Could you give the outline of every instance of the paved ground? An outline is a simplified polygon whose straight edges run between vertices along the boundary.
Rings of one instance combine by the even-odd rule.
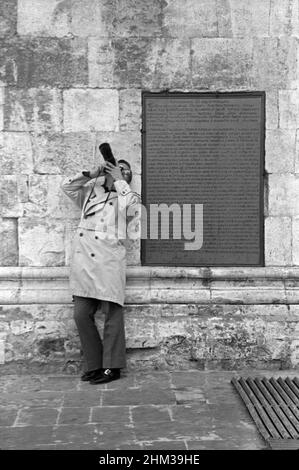
[[[233,375],[246,377],[250,376],[283,377],[296,375],[295,371],[247,371],[229,372],[178,371],[127,372],[122,379],[103,385],[93,385],[81,382],[78,377],[58,375],[22,376],[8,375],[0,377],[0,449],[104,449],[178,450],[223,449],[265,449],[266,445],[258,433],[242,402],[230,382]]]

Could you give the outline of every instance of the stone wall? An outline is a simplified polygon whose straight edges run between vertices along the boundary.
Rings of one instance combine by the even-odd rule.
[[[11,293],[11,277],[21,283],[17,291],[22,293],[23,273],[34,278],[37,286],[43,286],[45,281],[36,274],[46,268],[54,268],[59,285],[59,266],[66,279],[72,238],[80,214],[59,189],[60,179],[83,169],[88,169],[99,161],[96,145],[105,140],[110,141],[117,157],[130,160],[134,170],[133,189],[141,191],[141,91],[247,91],[266,91],[265,219],[265,262],[267,267],[276,267],[276,282],[284,283],[283,268],[299,266],[299,176],[298,129],[299,94],[298,61],[299,39],[298,0],[0,0],[0,260],[1,270],[0,361],[5,368],[28,367],[33,362],[63,368],[68,361],[78,362],[78,341],[71,318],[72,305],[68,297],[61,304],[56,290],[56,310],[52,305],[52,291],[37,301],[32,295],[29,302]],[[198,300],[196,286],[181,309],[179,299],[162,302],[164,315],[151,297],[140,305],[138,294],[128,297],[127,322],[130,363],[143,365],[204,367],[209,363],[215,367],[259,364],[259,349],[249,346],[263,338],[262,344],[280,344],[279,348],[269,346],[263,362],[272,367],[298,366],[298,316],[291,314],[290,304],[296,305],[296,294],[290,299],[284,295],[285,288],[269,299],[265,310],[259,294],[254,299],[229,297],[222,299],[220,311],[212,298]],[[204,329],[213,337],[235,346],[216,350],[208,341],[204,346],[196,332],[202,327],[201,315],[190,313],[195,308],[204,313]],[[135,242],[128,254],[128,263],[134,272],[140,273],[140,246]],[[274,287],[266,272],[262,284],[266,297]],[[169,286],[181,292],[182,279],[169,278]],[[147,321],[164,340],[150,329],[139,335],[148,314],[152,319]],[[260,329],[256,329],[245,317],[253,318],[250,305],[255,305],[254,314]],[[223,311],[222,326],[215,326],[213,318]],[[163,357],[171,351],[173,360],[158,362],[154,356]],[[296,293],[298,277],[295,269],[290,280]],[[244,287],[237,275],[238,293]],[[227,287],[232,282],[224,278],[221,282]],[[206,276],[199,273],[197,278],[203,283]],[[192,270],[186,269],[185,276],[191,276]],[[135,339],[145,336],[146,342]],[[130,315],[135,326],[131,328]],[[245,281],[251,282],[249,273]],[[151,272],[151,283],[155,282]]]

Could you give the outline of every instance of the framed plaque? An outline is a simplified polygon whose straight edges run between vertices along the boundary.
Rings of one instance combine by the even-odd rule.
[[[195,93],[166,92],[160,93],[142,92],[142,113],[142,201],[145,209],[142,224],[141,249],[143,265],[179,266],[264,266],[264,243],[263,190],[265,125],[265,92]]]

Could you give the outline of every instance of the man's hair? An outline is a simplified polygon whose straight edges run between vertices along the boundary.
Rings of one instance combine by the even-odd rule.
[[[130,163],[123,159],[118,160],[118,163],[125,163],[129,168],[130,170],[131,168],[131,167]]]

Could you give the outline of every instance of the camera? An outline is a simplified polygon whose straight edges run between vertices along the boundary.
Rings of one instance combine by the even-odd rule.
[[[109,162],[114,165],[116,166],[116,161],[111,149],[109,143],[103,143],[99,145],[99,149],[105,161],[105,162]],[[103,171],[106,173],[106,170]]]

